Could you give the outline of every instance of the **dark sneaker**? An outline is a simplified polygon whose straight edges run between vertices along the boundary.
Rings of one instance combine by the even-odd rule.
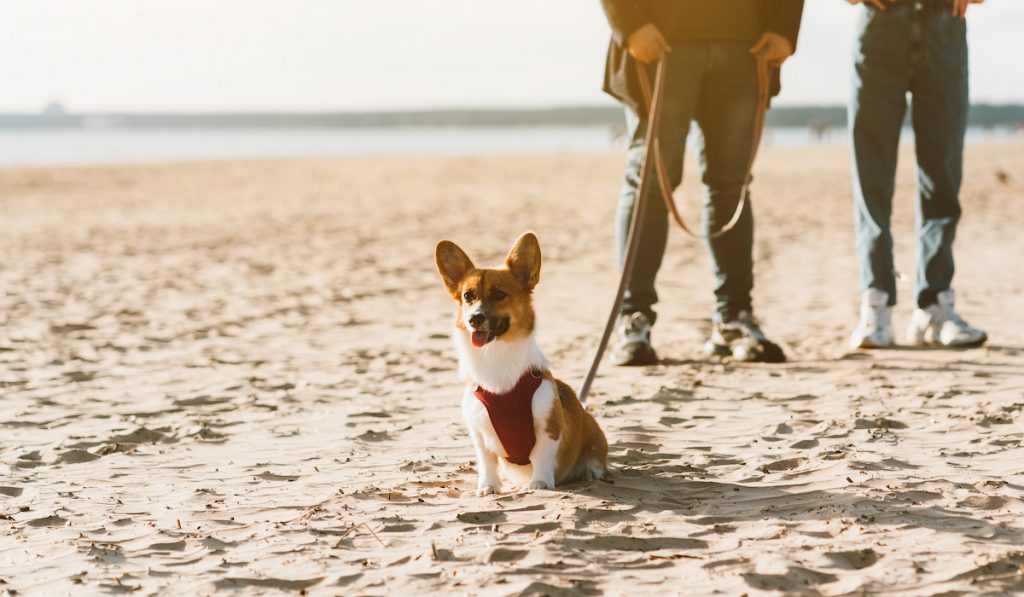
[[[731,356],[738,361],[780,363],[786,360],[785,354],[779,346],[768,340],[760,328],[757,321],[749,311],[741,311],[736,317],[713,325],[711,337],[705,345],[705,352],[712,356]]]
[[[616,329],[616,340],[610,352],[610,358],[613,364],[620,366],[641,366],[657,364],[658,358],[650,343],[651,329],[651,324],[647,316],[641,312],[634,313],[620,316]]]

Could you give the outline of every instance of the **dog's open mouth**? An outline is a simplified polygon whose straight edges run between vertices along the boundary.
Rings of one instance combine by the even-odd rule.
[[[471,340],[472,344],[476,347],[482,347],[492,340],[493,340],[494,336],[488,331],[474,331],[471,335]]]
[[[492,330],[476,330],[471,333],[471,341],[474,347],[480,348],[499,337],[509,330],[510,324],[509,318],[505,317]]]

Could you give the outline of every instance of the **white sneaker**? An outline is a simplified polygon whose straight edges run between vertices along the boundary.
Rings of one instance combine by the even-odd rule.
[[[875,288],[869,288],[862,293],[860,322],[851,336],[851,345],[854,349],[863,348],[890,348],[893,344],[893,336],[891,326],[892,307],[888,303],[888,293]]]
[[[914,345],[926,345],[944,347],[967,347],[983,344],[987,339],[987,334],[983,331],[972,327],[954,311],[955,294],[952,288],[938,293],[938,302],[923,309],[919,308],[915,309],[907,333],[907,341]]]

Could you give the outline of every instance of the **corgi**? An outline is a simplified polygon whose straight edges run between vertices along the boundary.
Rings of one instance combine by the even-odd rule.
[[[534,233],[522,234],[507,255],[503,268],[478,269],[463,250],[450,241],[440,241],[435,248],[435,262],[445,288],[458,305],[453,334],[461,378],[467,383],[462,399],[462,413],[476,452],[478,479],[477,496],[501,493],[502,479],[527,484],[533,489],[554,489],[556,484],[602,478],[607,468],[607,440],[593,416],[583,408],[573,390],[550,373],[547,360],[536,343],[532,291],[538,283],[541,263],[540,245]]]

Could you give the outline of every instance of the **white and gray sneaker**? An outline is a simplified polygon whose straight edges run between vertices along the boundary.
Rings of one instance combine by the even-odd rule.
[[[977,346],[983,344],[987,339],[987,334],[983,331],[972,327],[954,311],[955,293],[951,288],[937,294],[938,302],[923,309],[919,308],[915,309],[907,333],[907,341],[911,344],[953,348]]]
[[[616,326],[616,340],[610,352],[610,358],[613,364],[620,366],[641,366],[652,365],[658,363],[658,358],[651,344],[651,332],[652,324],[646,315],[640,311],[634,313],[621,315]]]
[[[891,322],[892,307],[888,303],[889,293],[876,288],[869,288],[862,293],[860,321],[851,336],[851,347],[856,349],[890,348],[893,344],[893,336]]]

